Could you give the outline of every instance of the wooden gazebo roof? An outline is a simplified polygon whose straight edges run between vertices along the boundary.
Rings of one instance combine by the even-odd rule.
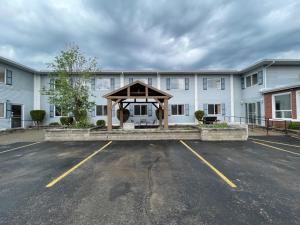
[[[139,81],[135,81],[125,86],[106,94],[106,95],[102,96],[107,99],[112,99],[110,100],[115,101],[119,99],[150,99],[148,98],[157,99],[169,99],[174,96],[167,93],[149,85],[144,83],[144,82]]]

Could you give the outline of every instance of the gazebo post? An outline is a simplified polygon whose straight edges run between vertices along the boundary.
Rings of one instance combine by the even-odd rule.
[[[108,131],[112,131],[112,101],[111,99],[107,99],[107,129]]]
[[[123,104],[121,101],[120,106],[120,110],[119,108],[120,116],[120,127],[123,128],[123,122],[124,118],[123,111]]]
[[[162,126],[162,113],[163,111],[161,106],[159,105],[158,111],[159,117],[159,127],[161,130]]]
[[[164,98],[164,129],[168,129],[168,99],[166,98]]]

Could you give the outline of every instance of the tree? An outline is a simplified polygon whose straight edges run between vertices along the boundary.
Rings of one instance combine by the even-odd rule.
[[[95,103],[89,100],[90,93],[90,89],[88,85],[91,79],[91,72],[95,72],[97,69],[97,63],[95,58],[86,58],[80,50],[78,46],[74,45],[69,45],[66,49],[61,51],[59,55],[54,58],[53,62],[49,64],[49,68],[51,69],[50,78],[52,82],[49,89],[43,89],[41,94],[47,95],[49,103],[58,107],[63,111],[74,117],[75,123],[78,127],[84,127],[89,125],[88,121],[87,112],[91,110]]]

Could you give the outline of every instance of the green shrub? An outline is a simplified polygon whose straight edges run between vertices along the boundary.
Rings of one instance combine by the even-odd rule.
[[[96,123],[97,126],[101,127],[105,127],[106,123],[105,120],[97,120]]]
[[[38,125],[43,122],[44,118],[46,113],[45,110],[31,110],[30,113],[32,120]]]
[[[300,123],[294,122],[290,122],[288,125],[288,129],[291,129],[300,130]]]
[[[73,117],[62,117],[61,116],[60,121],[62,125],[67,125],[68,126],[72,125],[74,121]]]
[[[155,114],[158,120],[159,120],[159,109],[156,109],[155,112]],[[162,119],[164,119],[164,110],[162,110]]]
[[[204,111],[200,110],[196,110],[198,111],[195,111],[194,116],[195,114],[195,118],[199,121],[202,121],[204,115]]]
[[[130,111],[127,109],[123,109],[123,121],[124,123],[128,120],[130,115]],[[120,122],[120,109],[118,109],[117,112],[117,117]]]
[[[61,125],[57,122],[53,122],[48,124],[50,125],[48,126],[57,126]]]
[[[205,128],[228,128],[229,126],[226,122],[222,122],[222,123],[206,124],[201,124],[198,126]]]

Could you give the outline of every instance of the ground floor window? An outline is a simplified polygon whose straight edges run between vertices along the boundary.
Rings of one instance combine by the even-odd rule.
[[[288,118],[292,118],[291,100],[291,94],[289,93],[285,93],[287,94],[274,95],[275,111],[275,118],[284,118],[282,119]]]
[[[211,115],[217,115],[221,114],[221,105],[219,104],[208,104],[208,114]]]
[[[55,106],[55,116],[58,117],[63,116],[67,116],[67,112],[63,110],[62,109],[61,107],[57,106]]]
[[[4,116],[4,103],[0,103],[0,118],[3,118]]]
[[[107,105],[96,105],[96,116],[106,116],[107,114]]]
[[[174,104],[172,105],[171,106],[171,114],[174,115],[184,115],[184,105],[182,104]]]
[[[147,115],[147,105],[134,105],[134,115],[136,116],[140,116]]]

